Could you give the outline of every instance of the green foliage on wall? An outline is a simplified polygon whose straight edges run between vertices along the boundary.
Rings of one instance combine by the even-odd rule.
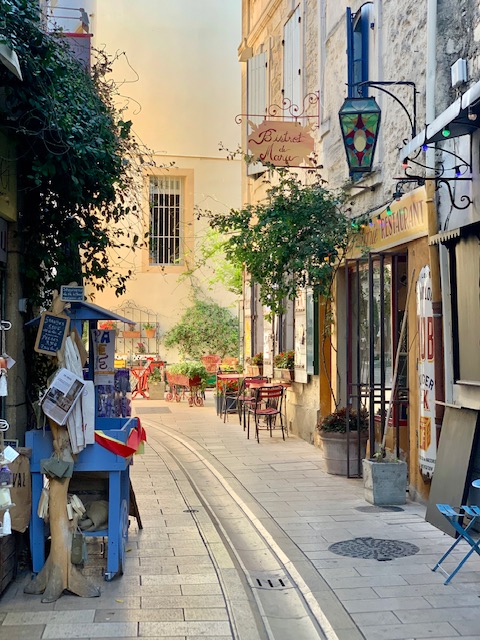
[[[134,207],[134,194],[138,177],[136,156],[139,150],[132,136],[130,121],[125,121],[115,108],[115,85],[108,76],[112,62],[103,54],[99,54],[90,74],[73,58],[61,33],[47,33],[41,20],[38,3],[30,0],[0,0],[1,30],[0,40],[17,53],[24,81],[17,79],[7,68],[0,64],[0,126],[16,144],[19,202],[19,227],[26,293],[35,302],[49,301],[53,289],[74,280],[81,282],[81,275],[100,289],[109,286],[122,293],[130,273],[122,274],[110,263],[109,254],[125,246],[133,248],[141,241],[138,233],[131,231],[131,225],[118,224]]]

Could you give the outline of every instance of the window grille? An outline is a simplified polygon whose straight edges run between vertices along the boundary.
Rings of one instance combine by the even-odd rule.
[[[150,264],[168,265],[181,264],[183,257],[182,237],[181,232],[183,218],[184,200],[184,187],[182,178],[160,177],[151,177],[150,182]]]

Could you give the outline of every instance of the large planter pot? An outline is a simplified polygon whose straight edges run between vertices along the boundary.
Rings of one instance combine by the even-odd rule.
[[[367,459],[363,459],[364,494],[365,500],[372,504],[382,506],[406,504],[407,477],[407,466],[405,462],[401,461],[388,462],[384,461],[379,462],[375,460]]]
[[[366,454],[367,433],[362,432],[360,445],[360,457],[358,453],[358,441],[356,432],[351,432],[348,443],[349,455],[349,467],[347,467],[347,434],[334,432],[320,432],[319,439],[320,444],[323,451],[327,473],[334,475],[349,475],[356,476],[362,469],[362,461]]]
[[[149,382],[148,385],[149,399],[154,400],[164,400],[165,390],[165,386],[166,386],[164,382],[152,383]]]
[[[274,379],[278,380],[289,381],[293,381],[294,379],[294,369],[290,369],[274,368]]]
[[[156,329],[145,329],[145,335],[147,339],[149,339],[154,338],[156,333]]]

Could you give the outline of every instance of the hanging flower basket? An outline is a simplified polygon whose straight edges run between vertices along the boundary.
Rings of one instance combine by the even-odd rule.
[[[140,331],[136,331],[126,330],[127,331],[123,331],[123,337],[126,338],[132,338],[130,339],[140,338],[141,333]]]

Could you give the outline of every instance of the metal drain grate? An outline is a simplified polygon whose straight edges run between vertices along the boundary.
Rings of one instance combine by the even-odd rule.
[[[192,509],[194,508],[190,509],[183,510],[184,513],[196,513],[200,510],[196,509]]]
[[[135,409],[136,413],[141,414],[160,414],[171,413],[171,409],[167,407],[137,407],[136,405]]]
[[[271,573],[258,573],[251,576],[254,588],[265,589],[269,590],[276,589],[280,589],[291,588],[291,584],[289,580],[284,574],[280,574],[276,575]]]
[[[378,506],[373,505],[369,506],[364,506],[356,507],[355,510],[364,513],[371,513],[392,512],[403,512],[404,510],[403,508],[396,506]]]
[[[328,550],[338,555],[352,557],[368,559],[374,559],[378,561],[389,561],[398,558],[414,555],[420,551],[418,547],[410,543],[396,540],[381,539],[377,539],[370,537],[360,537],[349,540],[338,542],[331,545]]]

